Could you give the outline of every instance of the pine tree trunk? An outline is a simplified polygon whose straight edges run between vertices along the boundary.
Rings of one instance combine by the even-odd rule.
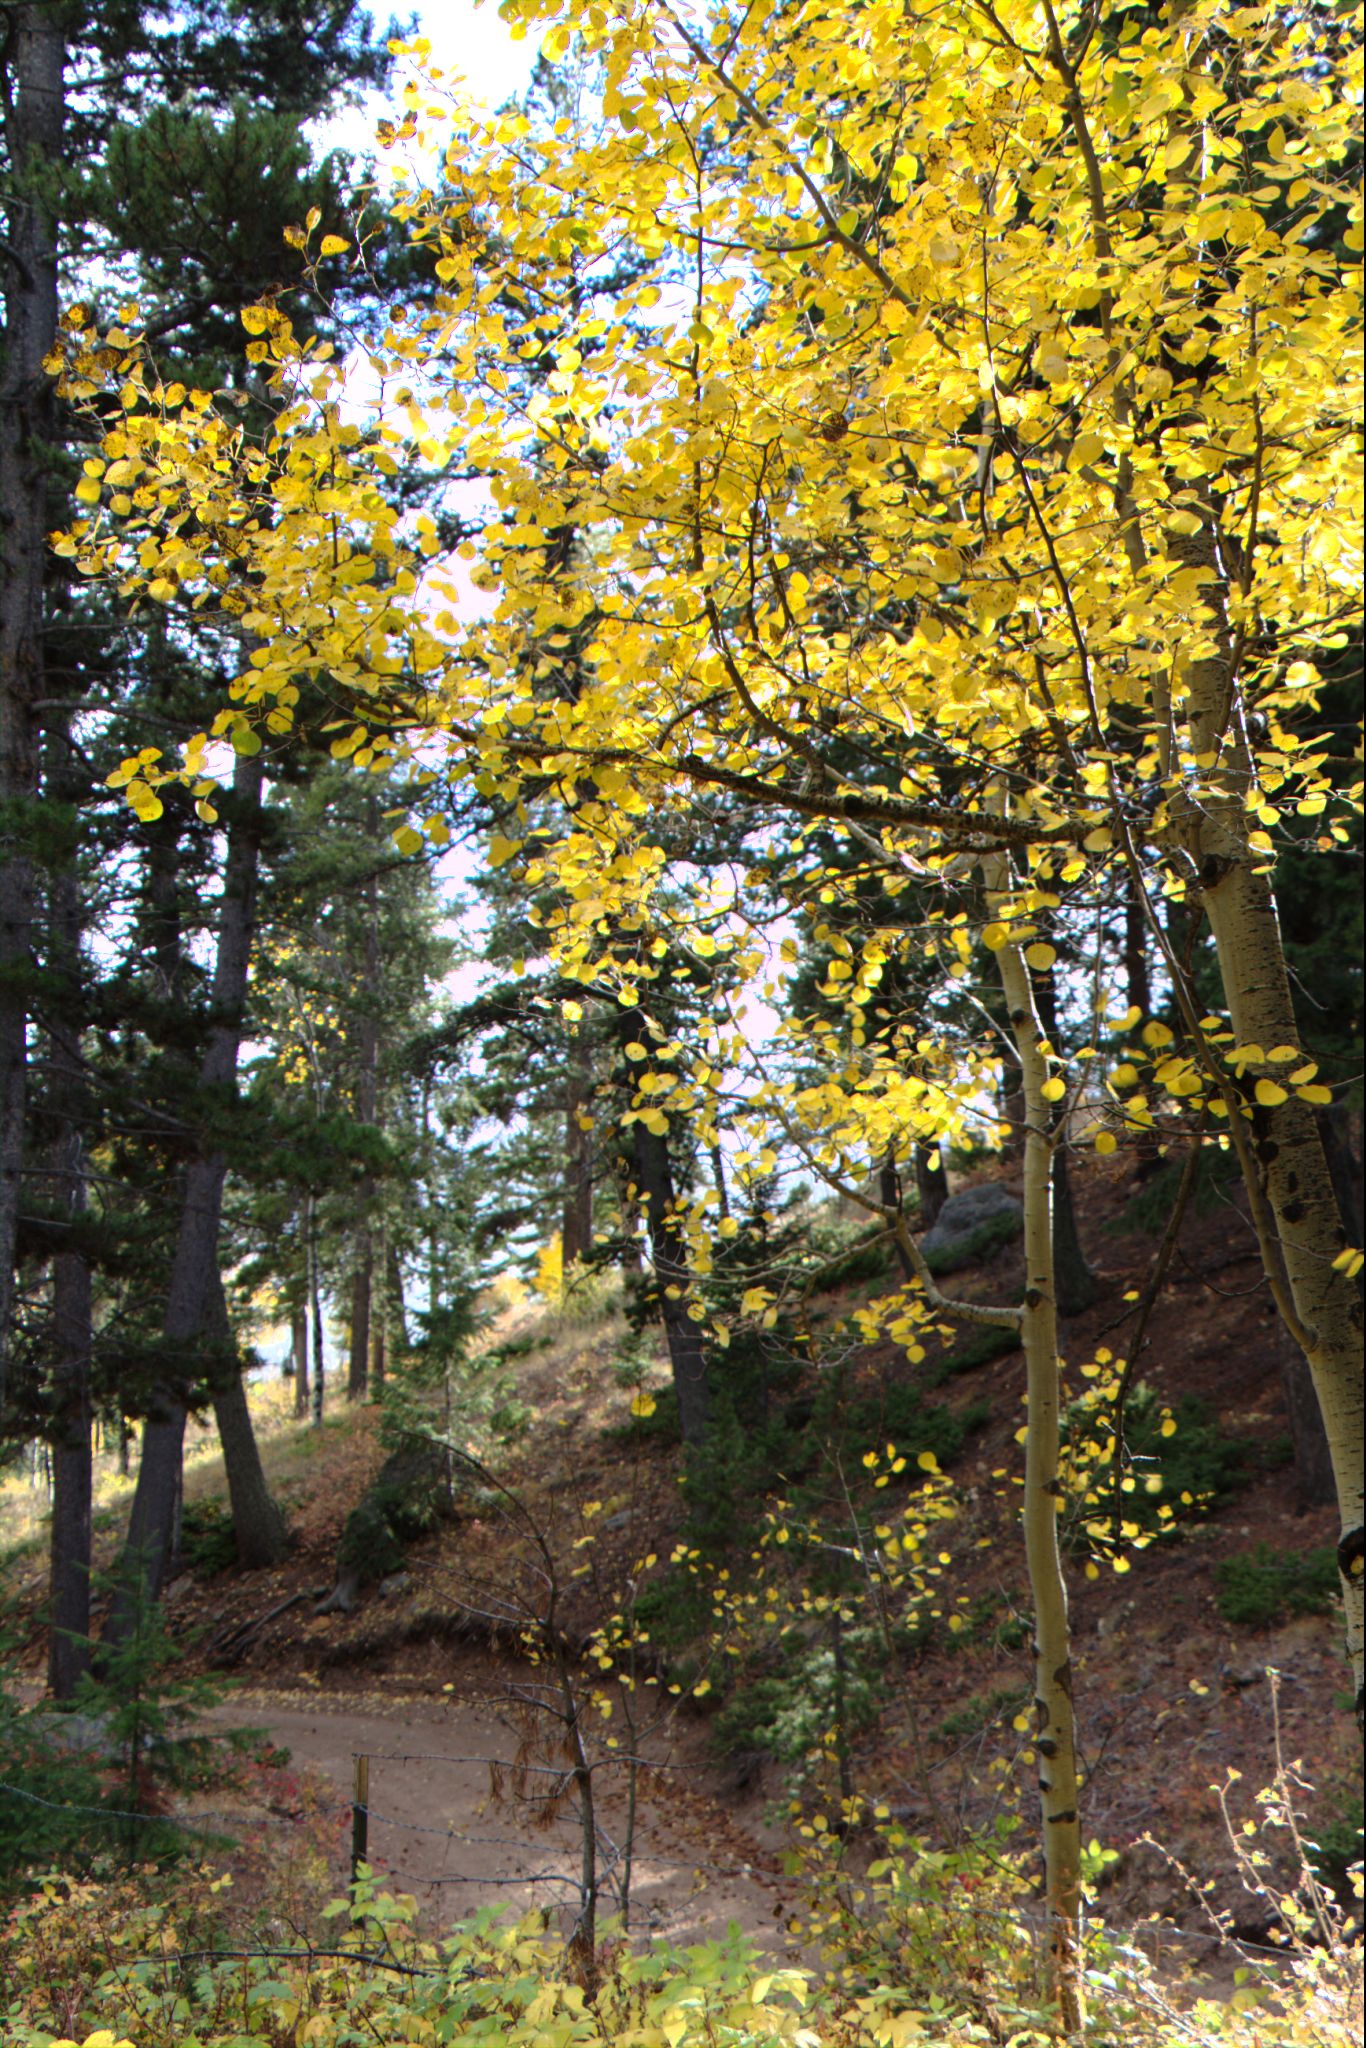
[[[592,1093],[592,1069],[587,1034],[581,1025],[573,1031],[568,1053],[565,1105],[565,1174],[562,1219],[562,1272],[567,1280],[573,1265],[586,1259],[592,1252],[594,1209],[592,1135],[580,1119],[587,1116]]]
[[[52,1471],[48,1683],[53,1698],[69,1701],[90,1664],[90,1584],[92,1532],[92,1275],[77,1233],[86,1209],[84,1066],[81,1037],[84,1008],[80,953],[82,909],[73,847],[69,861],[53,868],[48,899],[48,968],[52,989],[47,1002],[51,1106],[62,1130],[54,1155],[53,1199],[64,1208],[73,1236],[53,1261]],[[49,731],[47,793],[54,804],[70,798],[69,733],[58,720]]]
[[[313,1369],[311,1421],[314,1428],[321,1428],[324,1413],[326,1360],[324,1324],[320,1284],[317,1242],[316,1200],[310,1195],[306,1207],[306,1239],[307,1289],[313,1336]]]
[[[372,1251],[369,1232],[365,1230],[360,1235],[356,1251],[360,1262],[353,1277],[347,1377],[347,1399],[353,1401],[366,1399],[368,1395],[371,1324],[371,1269]],[[365,1183],[361,1194],[373,1184]]]
[[[0,261],[6,320],[0,364],[0,1418],[6,1406],[17,1227],[21,1200],[27,1082],[28,979],[32,961],[35,878],[31,836],[38,790],[38,704],[44,693],[44,588],[49,520],[47,494],[55,416],[51,382],[42,366],[57,334],[58,298],[55,207],[63,138],[66,46],[63,9],[34,3],[6,9],[4,125],[10,172],[6,198],[7,244]]]
[[[1142,902],[1133,876],[1126,872],[1124,879],[1124,938],[1123,959],[1128,1007],[1146,1019],[1152,1015],[1152,999],[1148,949],[1148,931]]]
[[[50,1559],[48,1686],[54,1699],[71,1700],[91,1661],[90,1630],[93,1483],[91,1399],[92,1285],[87,1257],[75,1249],[57,1254],[53,1269],[53,1320],[55,1347],[53,1374],[52,1511]],[[69,1142],[67,1209],[73,1219],[85,1211],[85,1180],[80,1138],[74,1133]]]
[[[1098,1294],[1096,1278],[1088,1263],[1081,1243],[1064,1144],[1059,1140],[1053,1155],[1053,1252],[1057,1307],[1060,1315],[1069,1318],[1081,1315],[1094,1305]]]
[[[878,1175],[879,1201],[885,1214],[900,1216],[903,1210],[902,1183],[895,1152],[890,1146],[880,1162]],[[911,1280],[915,1274],[914,1263],[902,1237],[898,1234],[894,1240],[896,1254],[904,1279]]]
[[[387,1239],[385,1250],[386,1287],[385,1292],[385,1333],[386,1355],[391,1367],[406,1355],[408,1346],[407,1318],[402,1269],[398,1248],[391,1239]]]
[[[374,1284],[376,1184],[368,1173],[358,1188],[360,1225],[356,1234],[346,1398],[353,1401],[368,1398]],[[364,885],[366,915],[363,946],[364,1001],[359,1030],[360,1069],[356,1103],[359,1119],[368,1126],[378,1126],[380,1037],[377,1010],[382,969],[379,940],[379,898],[377,874],[372,869]],[[371,798],[366,811],[367,843],[379,853],[379,818],[377,802]]]
[[[269,1491],[251,1418],[220,1272],[215,1271],[210,1284],[206,1328],[222,1358],[211,1394],[221,1444],[239,1562],[247,1570],[272,1568],[288,1554],[289,1540],[284,1516]]]
[[[644,1211],[684,1444],[695,1448],[705,1435],[710,1409],[705,1350],[699,1325],[688,1315],[691,1282],[686,1243],[676,1215],[676,1198],[666,1136],[651,1132],[641,1120],[634,1123],[635,1185]]]
[[[159,1599],[178,1554],[187,1389],[196,1376],[197,1342],[204,1328],[218,1271],[218,1245],[226,1158],[213,1149],[188,1165],[162,1335],[176,1375],[161,1384],[143,1431],[142,1457],[105,1638],[115,1643],[126,1640],[146,1599]],[[207,1096],[226,1095],[234,1087],[254,927],[263,779],[259,756],[237,759],[212,991],[213,1018],[198,1078]]]
[[[941,1147],[938,1143],[930,1145],[917,1141],[914,1150],[914,1168],[922,1227],[928,1229],[935,1224],[948,1196],[948,1184]]]
[[[309,1357],[307,1308],[295,1308],[291,1317],[291,1345],[294,1368],[294,1412],[297,1417],[308,1413],[309,1397]]]

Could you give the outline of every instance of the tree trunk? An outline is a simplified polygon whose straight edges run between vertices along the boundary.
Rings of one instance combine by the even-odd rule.
[[[1339,1102],[1316,1111],[1316,1120],[1342,1224],[1350,1244],[1360,1248],[1363,1243],[1363,1198],[1362,1163],[1352,1144],[1349,1111],[1345,1102]]]
[[[636,1192],[644,1211],[684,1444],[695,1448],[705,1435],[710,1407],[705,1351],[700,1326],[689,1314],[691,1279],[686,1242],[676,1214],[676,1199],[666,1135],[653,1133],[638,1119],[633,1129]]]
[[[313,1372],[311,1421],[314,1428],[321,1428],[324,1410],[326,1360],[324,1326],[318,1265],[317,1244],[316,1201],[311,1195],[306,1204],[306,1239],[307,1291],[313,1331]]]
[[[570,1042],[566,1078],[565,1141],[565,1177],[562,1219],[562,1271],[567,1281],[573,1265],[589,1257],[593,1244],[594,1206],[592,1133],[580,1120],[588,1115],[592,1094],[592,1065],[586,1030],[581,1025],[575,1028]]]
[[[1124,936],[1123,959],[1128,1007],[1147,1019],[1152,1015],[1152,1000],[1148,950],[1148,933],[1143,903],[1133,877],[1126,872],[1124,879]]]
[[[363,1229],[359,1237],[357,1251],[360,1262],[353,1277],[347,1379],[347,1400],[363,1400],[368,1397],[371,1324],[372,1251],[369,1229]],[[365,1183],[362,1190],[372,1189],[373,1184]]]
[[[1035,1746],[1039,1754],[1046,1898],[1054,1990],[1065,2034],[1079,2034],[1082,2018],[1079,1953],[1081,1903],[1079,1798],[1067,1590],[1056,1531],[1063,1494],[1059,1477],[1060,1399],[1052,1214],[1053,1169],[1049,1103],[1042,1092],[1050,1071],[1040,1045],[1046,1040],[1021,947],[1007,944],[996,955],[1020,1066],[1025,1115],[1024,1198],[1025,1305],[1022,1329],[1027,1371],[1027,1424],[1023,1518],[1027,1565],[1035,1616]],[[999,854],[985,862],[990,895],[998,901],[1009,885],[1008,861]]]
[[[1281,1384],[1294,1454],[1294,1471],[1298,1507],[1303,1510],[1328,1504],[1335,1499],[1335,1485],[1331,1453],[1308,1362],[1301,1348],[1281,1324]]]
[[[307,1306],[293,1309],[291,1320],[291,1345],[294,1368],[294,1412],[297,1417],[308,1413],[309,1397],[309,1359]]]
[[[1098,1291],[1095,1278],[1088,1265],[1080,1239],[1070,1183],[1064,1137],[1060,1128],[1050,1131],[1053,1150],[1052,1178],[1054,1283],[1058,1314],[1069,1318],[1083,1313],[1094,1304]],[[1037,972],[1033,982],[1037,1012],[1046,1037],[1059,1059],[1063,1057],[1054,971],[1050,968]]]
[[[1366,1709],[1363,1656],[1363,1575],[1366,1571],[1366,1435],[1363,1431],[1362,1297],[1356,1283],[1333,1264],[1348,1242],[1313,1107],[1282,1083],[1293,1066],[1259,1059],[1243,1066],[1242,1077],[1254,1208],[1268,1208],[1275,1241],[1264,1248],[1269,1277],[1308,1361],[1331,1453],[1340,1518],[1338,1558],[1358,1720]],[[1197,564],[1212,584],[1219,644],[1216,653],[1186,665],[1192,754],[1219,760],[1220,774],[1175,810],[1174,828],[1199,880],[1200,897],[1214,936],[1222,985],[1237,1045],[1270,1050],[1299,1045],[1299,1035],[1266,857],[1248,843],[1254,822],[1245,798],[1256,787],[1219,580],[1222,571],[1211,523],[1192,536],[1168,535],[1166,552],[1183,564]],[[1284,1100],[1258,1101],[1257,1083],[1264,1082]]]
[[[928,1144],[917,1142],[914,1149],[914,1170],[922,1227],[928,1229],[935,1224],[948,1196],[947,1174],[943,1162],[942,1148],[938,1143]]]
[[[221,1355],[211,1396],[222,1449],[239,1563],[246,1570],[273,1568],[288,1554],[289,1540],[284,1516],[269,1491],[251,1418],[220,1271],[215,1270],[210,1283],[206,1327]]]
[[[5,134],[10,166],[6,246],[0,258],[6,312],[0,382],[0,1418],[6,1406],[17,1227],[21,1199],[26,1093],[26,1040],[35,882],[31,838],[38,792],[38,704],[44,693],[43,621],[48,519],[47,493],[55,415],[51,382],[42,366],[56,339],[58,313],[57,226],[53,213],[62,151],[66,46],[63,9],[37,4],[9,8],[5,29]]]
[[[402,1269],[398,1248],[391,1239],[386,1238],[385,1253],[385,1314],[384,1325],[385,1353],[389,1369],[406,1355],[408,1346],[407,1320]]]
[[[900,1215],[903,1210],[902,1183],[895,1152],[890,1146],[879,1166],[879,1200],[884,1212]],[[894,1240],[896,1254],[904,1279],[914,1279],[915,1268],[909,1251],[902,1237],[899,1233]]]
[[[90,1663],[90,1587],[93,1497],[91,1396],[92,1286],[87,1258],[75,1248],[57,1254],[53,1269],[53,1318],[54,1332],[52,1472],[53,1478],[50,1571],[48,1686],[55,1700],[71,1700]],[[81,1138],[73,1131],[67,1143],[66,1203],[73,1220],[85,1211],[85,1182]]]
[[[347,1400],[362,1400],[368,1397],[374,1281],[374,1218],[377,1191],[372,1175],[365,1174],[358,1191],[360,1223],[356,1235],[347,1380]],[[361,1012],[359,1034],[360,1070],[356,1101],[359,1119],[368,1126],[378,1126],[379,1025],[377,1012],[382,964],[380,957],[378,875],[372,868],[364,887],[366,909],[363,948],[364,1007]],[[378,806],[372,797],[366,807],[367,842],[378,852],[379,825]]]
[[[1080,1239],[1064,1143],[1058,1140],[1053,1156],[1053,1252],[1057,1307],[1060,1315],[1069,1318],[1081,1315],[1095,1303],[1098,1293],[1096,1278],[1089,1266]]]
[[[70,1242],[55,1256],[52,1273],[54,1358],[52,1373],[52,1506],[51,1510],[48,1685],[54,1699],[71,1700],[90,1663],[90,1582],[92,1534],[92,1279],[89,1263],[76,1234],[86,1209],[84,1068],[81,1035],[84,1013],[80,952],[82,910],[74,847],[67,862],[53,867],[48,896],[48,970],[52,987],[46,1003],[51,1105],[61,1128],[54,1159],[53,1200],[64,1208],[72,1231]],[[55,722],[49,733],[47,791],[54,804],[70,798],[69,735],[64,724]]]
[[[157,1390],[154,1411],[144,1424],[141,1462],[105,1638],[116,1643],[128,1639],[144,1601],[159,1599],[178,1552],[183,1449],[188,1390],[195,1378],[195,1354],[218,1274],[218,1245],[226,1159],[221,1150],[211,1149],[188,1165],[162,1335],[172,1372]],[[233,1089],[247,988],[255,910],[263,777],[259,756],[237,758],[233,780],[234,813],[229,829],[212,992],[212,1022],[200,1069],[199,1084],[205,1096],[223,1098]]]

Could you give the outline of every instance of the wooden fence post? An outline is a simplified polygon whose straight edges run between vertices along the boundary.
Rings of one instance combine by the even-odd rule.
[[[368,1835],[369,1755],[357,1755],[354,1760],[354,1782],[352,1812],[351,1885],[357,1884],[359,1865],[367,1859]]]

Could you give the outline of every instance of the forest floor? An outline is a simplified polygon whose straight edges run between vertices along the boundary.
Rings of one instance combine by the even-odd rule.
[[[1086,1773],[1084,1832],[1120,1853],[1104,1874],[1100,1907],[1116,1925],[1160,1914],[1175,1952],[1206,1962],[1216,1948],[1208,1906],[1220,1908],[1248,1941],[1266,1937],[1270,1909],[1237,1887],[1216,1789],[1236,1778],[1230,1804],[1241,1821],[1282,1757],[1294,1767],[1313,1834],[1348,1825],[1359,1767],[1336,1611],[1297,1614],[1276,1606],[1236,1627],[1219,1611],[1217,1564],[1234,1557],[1307,1555],[1336,1541],[1334,1509],[1298,1503],[1282,1392],[1283,1342],[1259,1277],[1251,1231],[1236,1202],[1225,1197],[1189,1221],[1137,1375],[1166,1403],[1200,1402],[1205,1451],[1222,1473],[1219,1500],[1134,1559],[1128,1573],[1073,1574],[1074,1678]],[[192,1664],[241,1686],[214,1718],[263,1728],[294,1760],[250,1784],[239,1813],[257,1857],[279,1861],[306,1810],[317,1886],[344,1877],[356,1754],[369,1756],[370,1863],[417,1897],[429,1924],[457,1918],[476,1900],[551,1904],[568,1889],[534,1874],[573,1875],[578,1850],[565,1806],[536,1810],[537,1774],[563,1764],[515,1631],[487,1621],[525,1565],[512,1521],[487,1494],[411,1549],[403,1571],[362,1593],[354,1611],[317,1614],[343,1524],[383,1459],[375,1408],[334,1413],[319,1433],[282,1415],[278,1395],[263,1454],[297,1539],[287,1564],[267,1574],[182,1575],[168,1592],[167,1615]],[[951,1595],[965,1626],[937,1632],[898,1666],[853,1742],[854,1781],[915,1834],[940,1842],[1018,1809],[1029,1840],[1033,1776],[1013,1721],[1030,1689],[1023,1571],[1009,1480],[1016,1463],[1024,1362],[1016,1353],[948,1377],[932,1396],[973,1423],[951,1468],[960,1506],[951,1534]],[[613,1587],[647,1554],[666,1560],[683,1522],[677,1446],[629,1424],[629,1398],[611,1369],[622,1353],[622,1321],[611,1313],[581,1326],[527,1306],[505,1312],[498,1331],[533,1426],[493,1457],[498,1474],[571,1560],[588,1509],[594,1566],[565,1596],[569,1633],[592,1626],[596,1583]],[[696,1671],[623,1750],[642,1757],[632,1890],[637,1921],[687,1940],[737,1921],[748,1933],[779,1941],[798,1900],[785,1851],[790,1798],[815,1794],[758,1744],[719,1747],[711,1702],[691,1698]],[[1136,1198],[1131,1171],[1094,1160],[1077,1176],[1080,1230],[1101,1285],[1096,1307],[1064,1328],[1063,1351],[1075,1364],[1106,1343],[1122,1354],[1125,1318],[1152,1265],[1154,1236],[1111,1228]],[[28,1541],[7,1557],[5,1587],[29,1623],[29,1671],[41,1671],[41,1553]],[[936,1363],[912,1367],[892,1345],[845,1350],[853,1386],[887,1395]],[[1011,1300],[1019,1284],[1019,1250],[1009,1246],[951,1282],[963,1296]],[[622,1770],[603,1769],[603,1828],[617,1849],[627,1837]],[[889,1277],[818,1301],[817,1330],[896,1283]],[[207,1454],[190,1469],[187,1499],[221,1497],[222,1469]],[[112,1555],[120,1503],[113,1497],[101,1515],[101,1548]]]

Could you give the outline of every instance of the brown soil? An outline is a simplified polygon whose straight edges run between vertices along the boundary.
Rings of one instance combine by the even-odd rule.
[[[369,1776],[366,1859],[378,1877],[416,1898],[425,1924],[440,1929],[482,1907],[552,1910],[569,1926],[577,1908],[582,1836],[559,1777],[542,1765],[517,1789],[515,1763],[527,1730],[508,1689],[534,1682],[534,1674],[467,1653],[454,1666],[453,1690],[439,1702],[393,1690],[300,1693],[251,1689],[211,1716],[219,1724],[260,1727],[290,1752],[293,1767],[311,1771],[327,1819],[334,1889],[348,1878],[357,1757],[365,1757]],[[630,1918],[632,1929],[683,1943],[723,1934],[732,1921],[761,1942],[771,1942],[791,1906],[766,1829],[746,1825],[698,1790],[688,1744],[653,1741],[640,1780],[634,1831],[629,1828],[621,1772],[596,1778],[599,1869],[606,1876],[604,1912],[620,1910],[616,1887],[628,1846],[631,1851]]]

